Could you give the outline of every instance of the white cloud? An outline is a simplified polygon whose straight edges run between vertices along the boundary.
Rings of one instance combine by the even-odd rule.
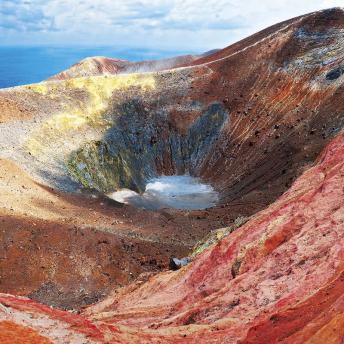
[[[122,47],[133,47],[178,50],[202,51],[224,46],[277,22],[312,11],[331,7],[344,5],[344,0],[209,0],[205,1],[197,0],[0,0],[0,43],[33,44],[85,44],[110,45]]]

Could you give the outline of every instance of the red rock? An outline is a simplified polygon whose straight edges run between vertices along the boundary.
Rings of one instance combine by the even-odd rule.
[[[62,343],[71,338],[78,338],[80,344],[92,341],[127,343],[187,343],[206,342],[221,343],[321,343],[330,338],[332,343],[340,343],[343,337],[344,301],[344,134],[340,134],[325,149],[317,160],[317,164],[298,178],[291,188],[272,205],[254,216],[250,221],[202,253],[191,263],[177,272],[165,272],[152,277],[142,284],[138,283],[118,291],[104,301],[86,309],[82,316],[52,309],[29,300],[5,295],[0,295],[0,326],[6,328],[3,337],[11,330],[16,337],[27,331],[29,337],[43,335],[54,342]],[[50,334],[49,327],[61,330],[58,335]],[[236,265],[237,274],[233,278],[231,270]]]
[[[344,133],[329,144],[318,159],[317,164],[302,175],[282,197],[243,226],[200,255],[195,261],[177,272],[168,272],[157,275],[135,290],[123,291],[85,311],[85,315],[93,319],[147,329],[154,328],[165,336],[167,340],[173,342],[178,333],[184,333],[194,341],[208,337],[219,343],[271,343],[277,341],[292,343],[302,343],[311,338],[315,342],[331,329],[335,329],[334,338],[340,338],[344,330],[337,324],[342,324],[344,311],[344,264]],[[231,275],[231,268],[240,261],[235,278]]]
[[[87,58],[75,64],[68,69],[49,78],[46,80],[62,80],[79,77],[101,75],[111,75],[125,73],[132,73],[149,72],[166,70],[177,67],[180,65],[191,64],[198,57],[191,55],[184,55],[186,56],[181,56],[159,60],[132,62],[124,60],[115,59],[104,57],[95,57]]]
[[[10,321],[0,321],[0,342],[3,344],[46,344],[53,343],[49,339],[40,335],[35,331],[26,326],[22,326]]]

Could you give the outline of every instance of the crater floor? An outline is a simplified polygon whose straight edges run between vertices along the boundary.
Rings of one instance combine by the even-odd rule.
[[[153,210],[168,208],[191,210],[205,209],[216,205],[219,198],[218,194],[211,185],[202,183],[199,178],[197,178],[187,175],[176,175],[172,176],[161,176],[150,180],[146,186],[145,191],[142,195],[134,191],[127,189],[123,189],[109,194],[109,197],[119,202],[131,205],[135,207]]]

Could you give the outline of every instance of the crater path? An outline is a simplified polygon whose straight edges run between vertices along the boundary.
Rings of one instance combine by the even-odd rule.
[[[105,298],[112,290],[130,283],[142,273],[141,279],[147,279],[150,274],[167,268],[170,256],[184,257],[190,254],[193,246],[214,229],[232,226],[236,219],[250,216],[264,209],[290,188],[295,179],[311,167],[323,148],[336,136],[340,135],[344,122],[343,110],[344,16],[342,9],[332,9],[302,16],[266,29],[225,49],[200,57],[181,58],[159,66],[149,63],[149,72],[137,73],[108,65],[119,61],[96,59],[97,67],[82,63],[51,80],[36,84],[0,90],[0,228],[1,232],[0,291],[29,297],[43,303],[65,309],[77,309]],[[186,174],[212,186],[218,194],[216,206],[202,210],[161,209],[152,211],[121,204],[106,196],[120,189],[128,189],[142,194],[149,180],[160,177]],[[175,323],[203,324],[203,315],[191,314],[189,320],[178,314]],[[288,239],[290,234],[284,233],[269,244]],[[123,303],[123,315],[131,311]],[[148,324],[153,327],[162,320],[157,319]],[[141,320],[133,320],[136,326]]]

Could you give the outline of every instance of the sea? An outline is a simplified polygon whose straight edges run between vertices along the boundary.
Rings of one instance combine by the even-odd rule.
[[[84,58],[92,56],[104,56],[132,61],[149,60],[154,60],[181,55],[188,54],[191,52],[179,51],[156,51],[144,49],[120,49],[112,47],[51,47],[33,46],[29,47],[25,46],[0,46],[0,88],[5,88],[14,86],[34,83],[39,82],[53,75],[66,69]]]

